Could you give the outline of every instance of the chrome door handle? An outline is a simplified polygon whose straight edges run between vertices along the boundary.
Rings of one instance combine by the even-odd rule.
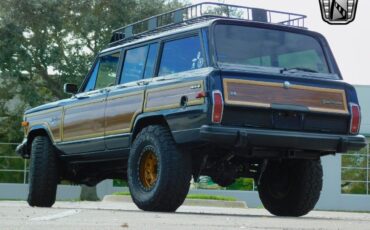
[[[84,96],[77,96],[75,97],[79,100],[90,98],[90,96],[86,96],[88,95]]]
[[[100,92],[98,93],[107,93],[111,91],[108,89],[102,89],[98,91]]]
[[[128,88],[127,87],[126,85],[119,85],[115,87],[117,88],[116,89]]]

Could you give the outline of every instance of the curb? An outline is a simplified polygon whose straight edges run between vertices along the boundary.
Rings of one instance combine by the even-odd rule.
[[[215,200],[195,199],[185,199],[184,203],[182,204],[185,206],[196,206],[213,207],[234,208],[247,208],[247,204],[243,201],[227,201]],[[102,202],[126,202],[131,203],[133,202],[131,198],[131,196],[121,195],[107,195],[103,198]]]

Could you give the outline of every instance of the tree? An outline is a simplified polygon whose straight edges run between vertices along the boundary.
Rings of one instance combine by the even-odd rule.
[[[101,49],[107,45],[110,39],[112,30],[156,14],[180,7],[184,4],[176,0],[68,0],[61,1],[52,0],[1,0],[0,5],[0,142],[20,142],[23,135],[20,126],[24,109],[66,97],[62,90],[62,85],[67,82],[80,84],[88,70],[93,59]],[[6,147],[5,152],[13,151],[15,147]]]
[[[64,1],[48,0],[5,0],[0,2],[1,13],[0,46],[1,57],[0,62],[0,69],[3,73],[7,73],[9,77],[33,81],[33,85],[39,88],[45,87],[51,97],[61,98],[65,96],[60,89],[64,82],[80,83],[87,71],[92,58],[106,45],[110,38],[112,30],[122,26],[181,5],[178,1],[152,0],[98,0],[94,1],[86,0],[77,1],[69,0]]]

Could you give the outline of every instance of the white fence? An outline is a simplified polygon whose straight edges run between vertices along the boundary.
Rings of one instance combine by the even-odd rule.
[[[370,160],[369,145],[360,151],[347,154],[342,154],[342,162],[341,166],[342,178],[342,193],[358,193],[370,195]]]
[[[9,152],[5,155],[0,155],[0,161],[4,163],[2,165],[0,162],[0,175],[3,174],[7,174],[14,173],[22,174],[22,181],[16,181],[17,183],[21,183],[25,184],[28,183],[28,160],[26,160],[22,159],[13,152]],[[4,165],[5,160],[14,161],[12,162],[17,161],[20,163],[16,165],[18,165],[22,164],[22,167],[15,167],[15,165],[10,163],[10,165]],[[0,143],[0,148],[3,146],[11,146],[15,148],[18,144],[19,143]],[[0,177],[0,183],[3,182]],[[11,182],[16,182],[14,181],[8,181]],[[4,178],[4,175],[3,176],[2,178]]]
[[[28,169],[27,166],[27,160],[22,160],[24,161],[23,165],[24,165],[23,169],[11,169],[13,168],[7,169],[0,169],[0,173],[5,172],[3,173],[8,173],[15,172],[22,173],[23,175],[23,184],[26,184],[27,182]],[[13,156],[0,156],[0,159],[19,159],[19,157]]]

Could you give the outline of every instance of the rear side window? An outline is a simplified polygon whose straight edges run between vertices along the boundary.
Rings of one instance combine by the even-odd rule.
[[[120,82],[121,84],[140,80],[143,76],[146,58],[147,56],[148,46],[144,46],[142,47],[131,49],[126,51],[126,56],[125,56],[123,68]]]
[[[107,87],[115,84],[117,67],[118,65],[120,53],[118,52],[113,54],[112,54],[101,57],[99,63],[99,68],[97,76],[96,84],[95,85],[95,89],[99,89]]]
[[[159,71],[159,76],[181,72],[194,69],[202,68],[204,65],[204,61],[200,40],[198,36],[193,36],[185,38],[171,41],[169,41],[164,43],[161,61]]]

